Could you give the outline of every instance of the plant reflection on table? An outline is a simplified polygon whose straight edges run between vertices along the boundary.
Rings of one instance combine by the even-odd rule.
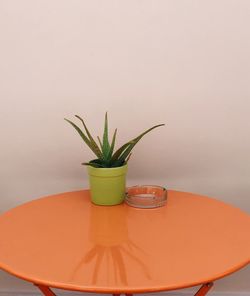
[[[91,283],[96,284],[98,276],[98,272],[105,259],[108,263],[108,267],[111,263],[113,266],[115,282],[119,280],[124,284],[127,284],[126,259],[129,259],[133,261],[137,264],[148,279],[150,278],[146,265],[135,255],[144,251],[129,239],[127,224],[127,212],[123,205],[108,207],[91,205],[90,227],[89,232],[90,240],[94,245],[85,255],[74,270],[73,276],[79,271],[83,264],[87,264],[95,260],[94,270]]]

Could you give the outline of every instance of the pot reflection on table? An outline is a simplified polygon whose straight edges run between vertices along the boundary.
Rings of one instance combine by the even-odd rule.
[[[150,280],[150,276],[147,267],[139,257],[145,255],[142,249],[137,246],[129,237],[127,222],[127,218],[129,209],[126,205],[112,206],[96,206],[91,204],[90,224],[89,231],[89,238],[93,246],[87,251],[74,270],[72,277],[74,278],[76,274],[80,271],[83,266],[94,265],[94,268],[92,278],[92,283],[96,285],[98,278],[98,274],[104,263],[109,273],[113,269],[114,278],[115,282],[119,281],[123,284],[128,285],[128,272],[131,268],[126,264],[128,260],[133,261],[133,265],[137,265],[146,278]]]

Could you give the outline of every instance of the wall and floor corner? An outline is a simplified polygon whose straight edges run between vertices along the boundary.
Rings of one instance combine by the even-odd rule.
[[[153,183],[180,190],[194,192],[215,197],[249,212],[250,140],[249,136],[250,84],[250,2],[246,0],[178,1],[129,0],[125,1],[70,0],[0,0],[0,91],[1,165],[0,208],[1,212],[34,198],[59,192],[76,190],[87,186],[87,173],[80,164],[93,156],[81,143],[79,138],[62,119],[78,113],[83,116],[92,127],[94,133],[101,134],[104,112],[109,111],[111,129],[118,127],[118,138],[121,143],[153,124],[165,122],[166,127],[147,136],[136,148],[130,161],[128,181],[130,185],[140,183]],[[250,269],[247,267],[239,272],[219,281],[211,295],[234,296],[250,294]],[[37,291],[30,285],[1,272],[0,277],[0,295],[38,295]],[[174,291],[166,295],[182,295]],[[188,290],[183,295],[191,295]]]

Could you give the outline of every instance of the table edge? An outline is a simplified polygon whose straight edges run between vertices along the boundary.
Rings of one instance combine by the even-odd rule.
[[[36,280],[32,279],[27,276],[20,275],[18,272],[14,272],[6,266],[0,266],[0,269],[20,279],[24,280],[33,284],[37,284],[53,288],[69,291],[88,292],[92,293],[115,294],[119,293],[121,294],[130,293],[132,294],[141,293],[160,292],[177,290],[182,289],[189,288],[216,281],[232,274],[249,265],[250,263],[250,257],[247,261],[240,264],[238,266],[227,271],[223,274],[210,278],[203,278],[205,279],[197,282],[187,283],[177,286],[175,285],[166,287],[164,286],[144,288],[140,288],[118,287],[114,288],[100,287],[92,288],[94,287],[88,287],[66,284],[64,284],[37,279]]]

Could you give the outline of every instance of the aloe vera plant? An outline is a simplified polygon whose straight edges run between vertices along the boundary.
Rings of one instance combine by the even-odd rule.
[[[72,125],[87,145],[93,152],[97,158],[86,163],[83,163],[83,165],[88,165],[99,168],[104,168],[119,167],[125,165],[128,161],[131,155],[131,152],[134,147],[142,138],[145,135],[151,131],[156,128],[165,125],[163,124],[159,124],[152,127],[148,129],[135,138],[121,146],[120,148],[115,151],[115,146],[117,131],[117,129],[115,129],[111,142],[109,141],[108,122],[108,117],[106,111],[105,117],[104,130],[102,140],[98,136],[97,138],[98,142],[95,141],[88,129],[83,119],[78,115],[74,116],[80,121],[83,126],[83,129],[70,120],[65,118],[68,123]]]

